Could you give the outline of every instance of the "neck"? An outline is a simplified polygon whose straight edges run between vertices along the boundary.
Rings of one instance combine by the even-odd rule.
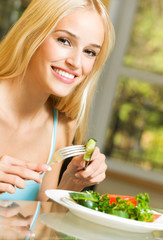
[[[35,86],[31,87],[31,85],[26,81],[19,81],[18,79],[14,80],[10,79],[12,80],[6,80],[1,82],[0,85],[0,108],[9,113],[16,118],[20,120],[22,119],[31,120],[35,118],[37,116],[42,112],[48,109],[49,109],[50,101],[48,101],[49,97],[49,94],[43,93],[38,87],[36,88]]]

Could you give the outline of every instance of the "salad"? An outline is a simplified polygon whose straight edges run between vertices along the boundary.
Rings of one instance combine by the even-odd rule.
[[[83,192],[73,192],[69,193],[70,196],[72,200],[79,204],[83,206],[91,209],[109,214],[115,215],[121,217],[135,220],[149,222],[153,222],[159,215],[158,216],[152,212],[150,207],[148,205],[150,201],[149,196],[147,193],[143,194],[141,193],[134,197],[130,196],[114,195],[106,193],[101,195],[97,192],[91,191],[85,191]]]

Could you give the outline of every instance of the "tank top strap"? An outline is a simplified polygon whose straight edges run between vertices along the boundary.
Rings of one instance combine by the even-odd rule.
[[[54,119],[53,132],[52,136],[51,147],[48,160],[47,163],[49,163],[50,162],[54,152],[55,148],[56,139],[57,129],[58,115],[58,113],[56,109],[54,109]]]
[[[54,109],[54,119],[53,130],[51,144],[50,151],[48,159],[47,164],[50,162],[54,152],[55,148],[56,138],[57,129],[58,115],[57,117],[58,113],[56,109]],[[44,172],[41,176],[41,178],[43,178],[46,172]]]

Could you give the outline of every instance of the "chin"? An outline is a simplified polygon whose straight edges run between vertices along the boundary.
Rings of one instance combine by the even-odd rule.
[[[63,98],[61,97],[66,97],[71,94],[72,91],[67,92],[63,91],[56,91],[52,93],[51,94],[55,96],[59,97]]]

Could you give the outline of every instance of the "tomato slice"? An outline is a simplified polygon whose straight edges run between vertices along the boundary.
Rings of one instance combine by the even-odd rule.
[[[136,208],[137,204],[137,201],[134,196],[128,196],[120,195],[109,194],[107,195],[109,199],[110,197],[110,204],[118,202],[116,200],[117,197],[121,197],[123,199],[121,200],[125,200],[128,201],[129,205],[131,202]]]
[[[162,214],[154,214],[154,220],[153,221],[157,220],[161,215]]]

